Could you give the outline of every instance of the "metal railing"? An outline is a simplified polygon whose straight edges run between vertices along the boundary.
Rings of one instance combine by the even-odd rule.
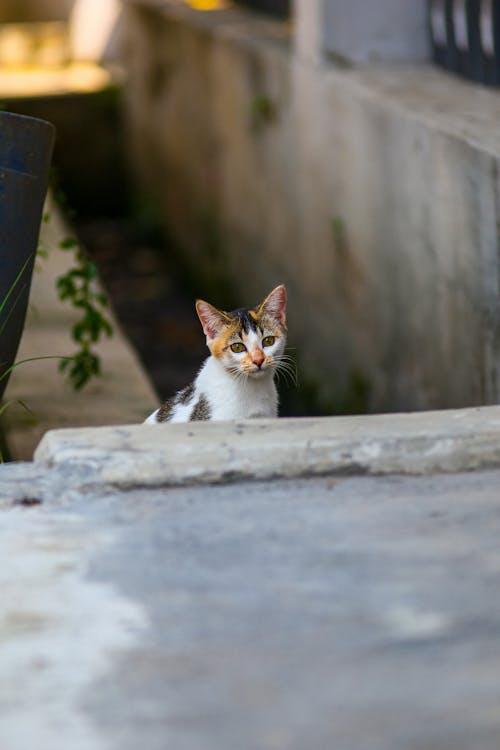
[[[279,18],[288,18],[291,14],[291,0],[234,0],[237,4],[242,5],[257,11]]]
[[[500,2],[496,0],[429,0],[429,22],[434,61],[440,66],[472,80],[488,85],[500,85]]]

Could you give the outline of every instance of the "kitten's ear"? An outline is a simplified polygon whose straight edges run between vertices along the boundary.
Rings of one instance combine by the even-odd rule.
[[[224,327],[228,325],[229,320],[227,315],[210,304],[202,300],[196,300],[196,310],[207,339],[212,339],[216,338]]]
[[[258,313],[261,314],[265,313],[277,320],[283,327],[286,327],[286,308],[287,296],[285,287],[282,283],[274,289],[266,298],[258,309]]]

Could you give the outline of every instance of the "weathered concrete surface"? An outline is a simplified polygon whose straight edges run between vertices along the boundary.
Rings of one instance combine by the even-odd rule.
[[[14,370],[7,388],[5,400],[13,402],[4,414],[2,421],[10,454],[14,460],[31,460],[35,448],[46,431],[54,428],[140,422],[152,411],[157,402],[153,388],[136,355],[110,311],[114,332],[113,338],[105,340],[96,348],[101,360],[103,374],[78,393],[58,371],[59,360],[40,360],[27,363]],[[50,215],[50,221],[41,226],[41,247],[48,252],[47,258],[40,259],[34,274],[26,324],[16,361],[37,357],[73,355],[77,347],[71,337],[71,329],[79,314],[66,302],[61,302],[57,296],[56,279],[68,271],[72,263],[72,254],[61,250],[59,246],[62,239],[75,236],[72,228],[64,222],[56,206],[49,202],[46,207]]]
[[[144,185],[156,195],[169,229],[196,271],[205,271],[208,282],[228,274],[238,304],[252,304],[274,283],[285,281],[289,287],[290,344],[298,347],[301,375],[315,381],[329,410],[351,410],[361,383],[369,411],[385,411],[472,406],[500,401],[498,185],[500,99],[497,92],[464,82],[429,66],[387,66],[373,64],[347,69],[313,62],[287,41],[288,27],[273,21],[262,23],[244,11],[196,12],[173,0],[126,0],[128,47],[127,119],[135,168]],[[219,289],[213,301],[223,307],[227,302]]]
[[[58,468],[60,493],[36,508],[9,507],[1,511],[1,586],[0,731],[2,750],[68,750],[166,750],[325,750],[451,750],[498,750],[500,743],[500,551],[500,472],[421,478],[367,478],[321,479],[106,494],[95,492],[69,498],[70,474]],[[4,495],[5,478],[32,472],[32,490],[37,489],[39,467],[30,464],[0,467],[0,495]]]
[[[120,487],[151,486],[233,481],[247,478],[258,479],[285,478],[331,474],[380,474],[395,473],[418,474],[500,467],[500,406],[454,411],[358,417],[303,419],[257,420],[238,423],[198,422],[183,424],[142,425],[55,431],[46,434],[35,452],[35,462],[49,466],[72,467],[81,471],[90,485],[98,483]]]

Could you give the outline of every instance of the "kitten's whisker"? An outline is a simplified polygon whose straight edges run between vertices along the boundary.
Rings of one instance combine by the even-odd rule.
[[[295,360],[290,355],[282,354],[276,358],[276,372],[278,379],[282,377],[284,381],[298,388],[298,375]]]
[[[295,363],[295,358],[291,355],[289,355],[285,353],[281,353],[281,354],[276,356],[276,361],[279,362],[286,361]]]
[[[235,377],[235,379],[239,382],[244,381],[248,378],[248,374],[240,369],[239,367],[235,365],[231,365],[228,369],[231,375]]]
[[[298,387],[298,383],[296,379],[292,374],[281,371],[277,376],[279,381],[283,381],[284,383],[294,387]]]

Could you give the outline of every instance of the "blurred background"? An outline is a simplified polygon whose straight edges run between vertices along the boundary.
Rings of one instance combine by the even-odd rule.
[[[300,385],[282,383],[283,414],[337,414],[458,407],[497,402],[500,394],[499,237],[498,45],[500,22],[496,3],[466,0],[239,0],[3,0],[0,7],[0,101],[7,110],[43,117],[57,125],[52,192],[97,266],[117,314],[162,399],[190,380],[207,352],[192,302],[200,296],[225,309],[258,303],[275,284],[285,282],[289,292],[289,342],[297,361]]]

